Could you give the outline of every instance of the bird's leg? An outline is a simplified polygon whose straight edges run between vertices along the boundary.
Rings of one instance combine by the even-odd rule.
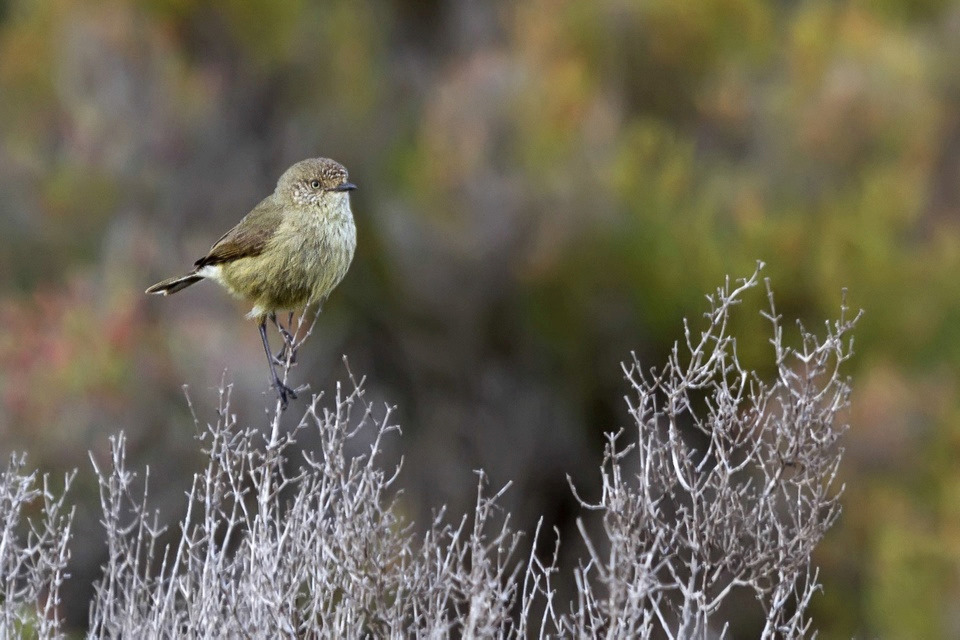
[[[294,342],[294,337],[287,328],[283,327],[279,322],[275,312],[269,315],[270,318],[284,338],[286,344],[292,346]],[[291,312],[288,324],[292,326],[293,313]]]
[[[262,318],[259,325],[259,329],[265,351],[272,376],[274,385],[278,393],[281,403],[281,408],[286,409],[289,398],[296,399],[297,397],[293,389],[286,386],[280,379],[276,371],[272,352],[271,352],[268,340],[266,328],[266,318]]]
[[[298,351],[296,343],[296,336],[288,331],[284,336],[289,339],[289,343],[291,351],[291,356],[290,360],[291,364],[295,364],[297,361],[297,353]],[[290,310],[288,317],[288,322],[287,326],[289,330],[293,328],[294,312]]]
[[[291,353],[290,364],[296,363],[296,350],[294,349],[295,339],[288,329],[284,328],[279,322],[275,313],[272,313],[268,316],[275,325],[282,336],[284,340],[284,345],[274,358],[275,362],[282,365],[286,365],[286,356],[288,349]],[[288,321],[288,325],[292,327],[293,313],[291,311]]]

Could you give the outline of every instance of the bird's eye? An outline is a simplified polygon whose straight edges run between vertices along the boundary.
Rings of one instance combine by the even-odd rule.
[[[317,180],[313,180],[310,184],[313,189],[319,189],[320,187],[320,182]]]

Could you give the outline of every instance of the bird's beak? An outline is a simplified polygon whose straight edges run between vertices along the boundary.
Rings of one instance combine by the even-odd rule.
[[[341,184],[333,189],[335,191],[342,192],[356,190],[357,186],[355,184],[348,182],[344,182],[346,183]]]

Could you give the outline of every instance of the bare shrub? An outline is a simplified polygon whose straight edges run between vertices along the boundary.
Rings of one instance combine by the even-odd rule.
[[[849,405],[850,386],[839,370],[853,350],[850,333],[860,315],[850,320],[844,303],[838,320],[827,324],[823,340],[799,325],[800,347],[787,347],[768,281],[769,310],[761,314],[771,323],[776,375],[770,382],[740,364],[735,337],[728,330],[731,311],[746,291],[757,286],[761,267],[733,289],[729,282],[708,298],[707,327],[696,335],[685,322],[683,343],[677,343],[663,369],[645,371],[635,359],[623,368],[635,394],[627,399],[636,429],[636,440],[626,444],[624,432],[608,435],[601,475],[603,493],[597,505],[580,500],[583,507],[601,512],[606,551],[600,554],[580,523],[590,556],[575,574],[580,595],[571,615],[559,618],[561,633],[583,637],[644,638],[648,637],[691,638],[726,635],[728,629],[720,608],[736,589],[751,589],[762,607],[766,622],[760,637],[804,637],[812,630],[806,609],[819,585],[810,555],[841,511],[836,476],[842,453],[838,440],[846,428],[837,415]]]
[[[26,455],[12,454],[5,469],[0,472],[0,590],[0,638],[15,637],[61,637],[61,621],[59,616],[60,588],[66,577],[65,570],[69,555],[68,546],[74,510],[65,506],[65,496],[75,474],[65,476],[63,490],[52,491],[49,476],[26,471]]]
[[[383,438],[399,428],[390,424],[390,407],[378,414],[364,399],[362,384],[351,377],[348,389],[338,386],[332,409],[323,409],[316,395],[297,426],[290,433],[281,433],[279,403],[268,436],[253,428],[240,428],[230,409],[230,387],[221,388],[218,422],[204,426],[201,436],[208,458],[206,469],[195,476],[177,547],[158,549],[160,530],[146,507],[146,489],[137,490],[134,475],[124,467],[125,442],[122,436],[112,439],[113,458],[110,469],[98,470],[110,557],[91,612],[92,636],[103,637],[265,638],[270,637],[406,637],[412,634],[443,638],[455,632],[478,637],[508,636],[515,627],[511,612],[516,595],[516,565],[511,561],[519,538],[506,524],[491,530],[493,509],[499,494],[487,497],[482,473],[474,514],[450,525],[440,513],[422,539],[397,516],[391,490],[400,466],[386,472],[379,466]],[[296,471],[288,472],[296,439],[306,429],[315,430],[321,448],[300,458]],[[366,431],[373,432],[369,452],[351,456],[348,445]],[[302,338],[287,351],[285,379]]]
[[[810,554],[839,515],[842,414],[849,402],[849,384],[839,371],[851,353],[850,333],[856,322],[844,305],[821,339],[800,325],[798,347],[789,347],[767,282],[774,368],[769,381],[741,364],[730,328],[730,314],[746,292],[759,285],[759,269],[749,278],[724,285],[709,300],[705,328],[695,333],[688,325],[664,367],[645,371],[635,359],[623,369],[634,394],[627,399],[634,428],[608,435],[600,476],[602,492],[595,504],[577,496],[588,517],[599,517],[598,537],[585,520],[578,521],[588,553],[574,572],[578,598],[570,604],[556,602],[558,540],[552,557],[518,557],[520,535],[496,505],[506,488],[490,493],[480,471],[474,513],[450,520],[442,508],[422,534],[400,516],[394,487],[401,465],[383,464],[383,443],[399,428],[391,423],[391,407],[372,407],[352,373],[327,405],[315,395],[297,424],[284,432],[278,401],[267,430],[242,426],[231,410],[231,386],[221,385],[216,422],[197,425],[207,464],[193,479],[185,514],[170,546],[147,503],[147,483],[126,467],[124,435],[112,439],[109,465],[96,464],[109,557],[91,605],[90,637],[273,638],[539,637],[690,638],[729,636],[731,596],[748,592],[759,602],[765,622],[761,637],[801,638],[814,633],[807,607],[820,584]],[[19,547],[0,546],[7,592],[2,604],[5,630],[35,620],[41,636],[57,635],[56,588],[62,579],[69,519],[61,515],[63,500],[32,488],[35,477],[22,475],[22,459],[3,478],[5,532],[21,518],[17,506],[44,495],[46,523]],[[302,317],[283,350],[284,383],[311,328]],[[296,441],[310,430],[320,445],[302,453]]]

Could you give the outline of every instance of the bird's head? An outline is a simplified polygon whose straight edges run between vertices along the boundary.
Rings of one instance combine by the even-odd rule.
[[[349,182],[346,168],[336,161],[325,158],[313,158],[298,162],[285,171],[278,181],[276,193],[297,205],[320,205],[335,199],[346,198],[349,191],[356,189],[355,185]]]

